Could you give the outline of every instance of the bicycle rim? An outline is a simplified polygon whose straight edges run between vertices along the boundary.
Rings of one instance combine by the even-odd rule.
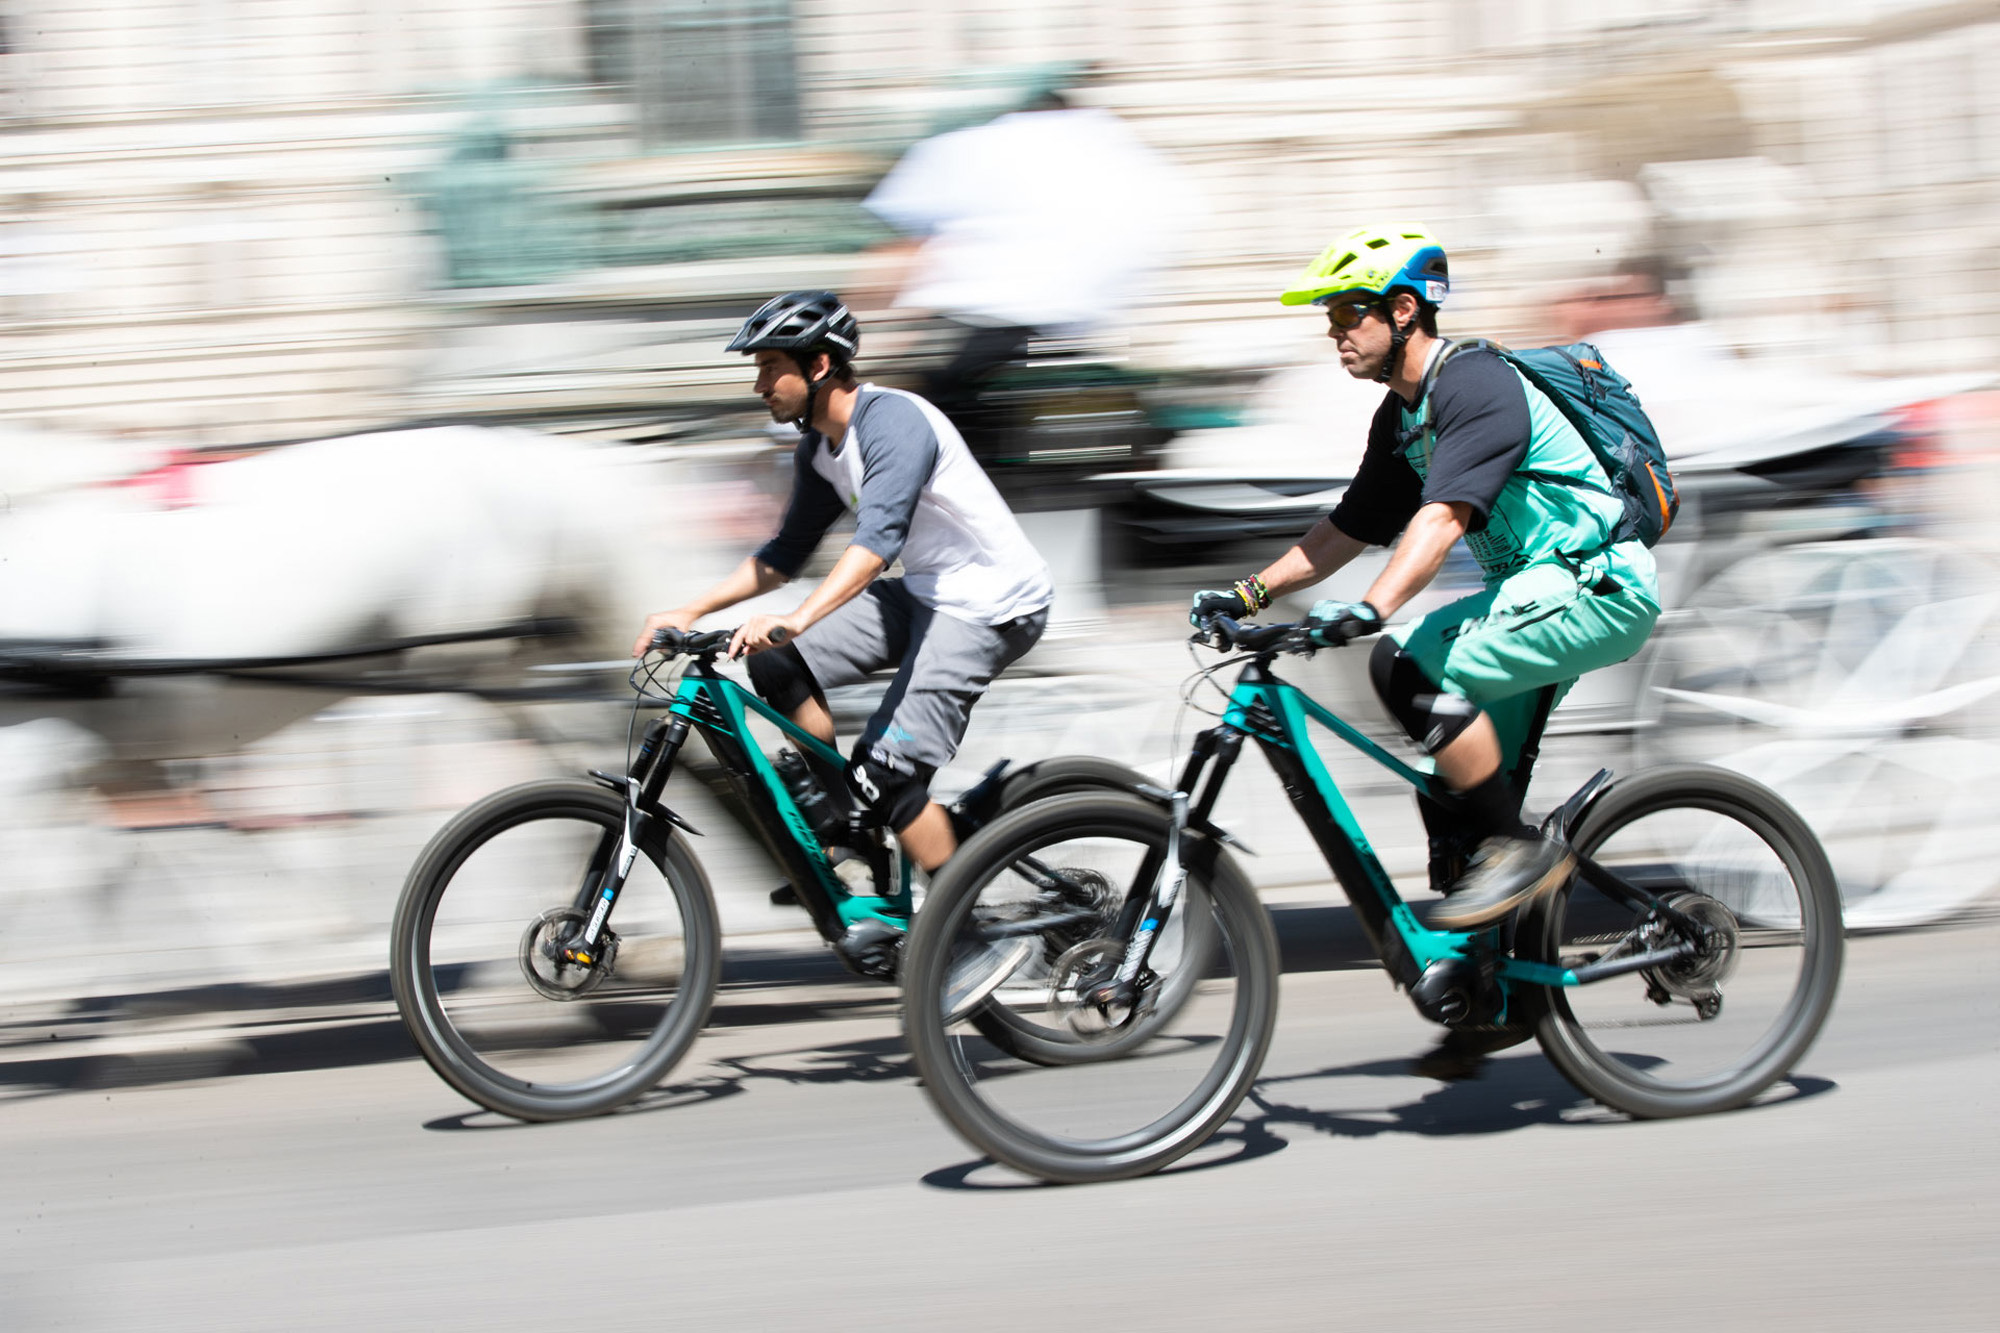
[[[1135,1007],[1092,1004],[1093,987],[1114,973],[1125,949],[1109,925],[1127,894],[1144,894],[1162,862],[1166,839],[1165,813],[1134,797],[1086,794],[1052,799],[1004,817],[960,850],[919,913],[906,970],[905,1022],[926,1088],[962,1137],[995,1160],[1042,1179],[1071,1182],[1140,1174],[1158,1168],[1198,1146],[1234,1112],[1262,1060],[1276,1010],[1276,951],[1268,920],[1233,865],[1211,844],[1191,838],[1189,885],[1161,933]],[[1114,890],[1109,913],[1084,914],[1071,896],[1053,895],[1022,867],[1032,863],[1074,884],[1093,874]],[[963,992],[966,969],[998,957],[1010,971],[977,1012],[954,1021],[947,996]],[[1025,928],[1036,945],[1024,962],[994,946],[1016,940]]]

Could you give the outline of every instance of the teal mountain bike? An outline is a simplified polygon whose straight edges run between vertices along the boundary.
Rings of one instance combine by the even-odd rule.
[[[1800,817],[1771,790],[1726,769],[1682,765],[1615,781],[1602,769],[1543,822],[1544,834],[1568,841],[1578,860],[1571,883],[1502,924],[1468,933],[1427,929],[1402,900],[1307,733],[1315,723],[1425,793],[1449,801],[1443,787],[1274,674],[1277,657],[1316,651],[1302,625],[1246,626],[1218,616],[1197,639],[1238,654],[1198,674],[1243,665],[1219,724],[1198,734],[1173,793],[1149,788],[1065,795],[1020,806],[987,823],[936,876],[905,952],[903,1023],[925,1087],[945,1117],[977,1151],[1035,1177],[1075,1183],[1154,1171],[1201,1144],[1232,1115],[1256,1077],[1273,1026],[1278,961],[1269,926],[1211,814],[1246,740],[1259,744],[1344,890],[1387,972],[1426,1018],[1449,1027],[1533,1033],[1555,1066],[1586,1095],[1634,1117],[1681,1116],[1742,1106],[1792,1070],[1816,1037],[1835,997],[1844,946],[1839,896],[1824,851]],[[963,1003],[968,957],[993,957],[994,941],[1029,938],[1041,947],[1006,978],[985,977],[977,1014]],[[1082,888],[1103,897],[1099,933],[1065,906]],[[1049,1045],[992,1039],[1004,1024],[1062,1039]],[[1531,742],[1516,776],[1533,767]]]
[[[845,760],[715,667],[733,632],[661,632],[632,674],[636,703],[666,710],[647,725],[624,773],[525,783],[483,798],[448,822],[423,849],[408,876],[393,918],[390,975],[403,1023],[426,1060],[449,1085],[488,1110],[527,1120],[555,1120],[606,1112],[647,1092],[686,1054],[709,1015],[720,977],[720,933],[711,888],[689,842],[696,830],[661,800],[685,743],[699,732],[747,819],[788,877],[792,895],[847,967],[868,978],[894,980],[911,912],[911,877],[886,830],[848,812],[820,780],[838,774]],[[1123,786],[1138,776],[1109,761],[1077,756],[991,771],[953,806],[955,819],[972,826],[1007,808],[1055,793]],[[1015,967],[1019,945],[963,961],[975,993],[981,971]],[[749,730],[753,716],[772,724],[794,746],[767,757]],[[974,1013],[1004,1043],[1015,1035],[997,1021]],[[1079,892],[1080,911],[1098,901]]]

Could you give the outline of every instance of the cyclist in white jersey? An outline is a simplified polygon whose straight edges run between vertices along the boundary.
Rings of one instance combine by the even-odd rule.
[[[775,419],[799,426],[792,495],[778,532],[729,576],[682,607],[649,616],[633,650],[641,655],[656,628],[690,629],[698,619],[791,581],[841,513],[854,511],[857,529],[829,575],[788,615],[751,615],[729,646],[731,657],[743,657],[759,695],[830,745],[836,735],[824,691],[893,667],[897,674],[851,754],[844,781],[852,796],[897,834],[910,858],[927,871],[937,869],[957,847],[947,811],[927,796],[932,776],[955,755],[974,705],[994,676],[1033,646],[1045,627],[1053,590],[1049,570],[950,422],[934,406],[914,394],[856,381],[850,364],[859,347],[859,326],[835,293],[804,290],[774,297],[748,319],[726,349],[755,357],[757,391]],[[881,577],[900,558],[902,577]]]

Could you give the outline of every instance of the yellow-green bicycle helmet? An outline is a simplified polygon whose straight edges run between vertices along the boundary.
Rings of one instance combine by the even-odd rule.
[[[1386,295],[1392,288],[1405,287],[1432,306],[1442,304],[1450,287],[1445,250],[1424,227],[1413,223],[1363,227],[1332,244],[1279,297],[1284,305],[1318,304],[1335,295],[1358,292]]]

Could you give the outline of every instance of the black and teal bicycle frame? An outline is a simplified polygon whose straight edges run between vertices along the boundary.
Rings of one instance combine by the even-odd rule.
[[[1309,738],[1308,722],[1318,724],[1423,793],[1449,802],[1434,777],[1409,765],[1271,671],[1266,658],[1248,663],[1231,693],[1221,724],[1199,735],[1178,786],[1185,793],[1207,777],[1191,813],[1191,824],[1206,825],[1223,781],[1245,738],[1254,739],[1262,748],[1291,801],[1341,885],[1373,947],[1396,983],[1412,992],[1428,968],[1449,960],[1465,960],[1491,972],[1503,1005],[1492,1021],[1505,1021],[1519,999],[1519,986],[1570,986],[1596,978],[1574,970],[1516,958],[1506,949],[1499,927],[1470,932],[1427,929],[1399,895],[1351,809]],[[1620,884],[1620,897],[1640,893]]]
[[[822,766],[837,770],[844,766],[844,756],[773,709],[745,687],[717,672],[705,659],[691,662],[677,687],[666,717],[652,725],[698,727],[715,758],[744,786],[745,803],[766,844],[789,876],[799,899],[824,937],[837,940],[852,925],[872,917],[904,929],[911,911],[910,865],[897,854],[892,894],[886,897],[851,895],[836,874],[827,853],[785,783],[748,728],[751,712],[773,724],[789,741]],[[656,792],[675,756],[663,748],[653,774],[646,775],[647,786]]]

